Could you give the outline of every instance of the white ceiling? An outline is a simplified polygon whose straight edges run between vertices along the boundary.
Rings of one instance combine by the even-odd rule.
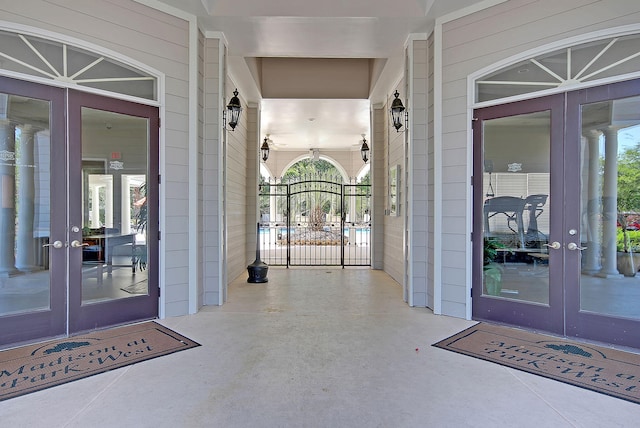
[[[233,78],[243,90],[241,97],[249,102],[262,102],[261,140],[268,134],[278,150],[296,150],[313,148],[328,149],[358,150],[362,133],[369,141],[369,103],[384,102],[388,90],[401,78],[403,59],[403,48],[409,34],[430,32],[437,17],[483,1],[478,0],[196,0],[156,0],[197,16],[201,30],[222,32],[227,40],[230,72]],[[336,58],[378,58],[387,59],[385,67],[372,84],[369,100],[320,100],[278,99],[261,100],[260,92],[244,60],[255,57]],[[144,0],[146,4],[154,0]]]

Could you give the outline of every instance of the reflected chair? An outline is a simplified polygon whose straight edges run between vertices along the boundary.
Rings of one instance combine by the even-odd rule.
[[[543,208],[546,203],[548,196],[547,194],[534,194],[526,197],[524,209],[528,212],[528,224],[526,232],[526,242],[532,242],[547,241],[547,236],[543,233],[539,231],[537,221],[538,217],[542,214],[544,210]]]
[[[523,212],[525,205],[525,200],[519,197],[507,196],[500,196],[485,200],[484,205],[484,229],[485,237],[492,236],[499,237],[498,230],[492,232],[490,226],[490,219],[496,216],[504,216],[507,228],[515,235],[518,244],[520,248],[525,248],[525,238],[523,222]]]

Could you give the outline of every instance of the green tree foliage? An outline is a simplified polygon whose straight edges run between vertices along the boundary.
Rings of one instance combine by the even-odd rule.
[[[335,166],[326,160],[321,159],[313,162],[311,159],[302,159],[290,167],[283,175],[283,182],[298,181],[306,177],[312,177],[316,178],[323,177],[327,178],[330,177],[340,177],[340,174]]]
[[[636,143],[634,147],[627,148],[623,151],[618,160],[618,185],[617,189],[618,195],[617,201],[618,221],[621,227],[621,236],[618,237],[618,247],[625,252],[633,249],[634,245],[630,240],[629,232],[627,230],[629,221],[636,220],[640,211],[640,143]]]
[[[618,160],[618,200],[617,202],[618,210],[624,212],[640,212],[640,142],[633,147],[625,149]]]

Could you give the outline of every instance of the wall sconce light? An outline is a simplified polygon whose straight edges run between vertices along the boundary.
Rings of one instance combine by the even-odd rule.
[[[264,162],[266,162],[269,156],[269,153],[270,149],[268,143],[268,137],[269,136],[265,137],[260,149],[261,157]]]
[[[366,164],[369,158],[369,152],[370,150],[363,133],[362,137],[363,136],[362,144],[360,152],[363,160]]]
[[[398,133],[403,125],[403,111],[405,117],[404,124],[406,130],[406,125],[408,122],[408,113],[399,98],[399,94],[397,89],[394,94],[395,98],[392,103],[390,111],[392,116],[393,124]]]
[[[231,131],[234,131],[236,126],[239,122],[240,116],[242,109],[238,95],[237,87],[233,92],[234,96],[230,100],[223,114],[224,127],[226,130],[227,118],[228,115],[228,123],[231,128]]]

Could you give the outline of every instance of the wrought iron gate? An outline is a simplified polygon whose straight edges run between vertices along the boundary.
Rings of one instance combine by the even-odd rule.
[[[366,184],[345,184],[337,179],[310,179],[304,178],[290,183],[272,182],[262,183],[259,188],[260,212],[260,244],[262,261],[272,266],[371,266],[370,242],[371,230],[370,212],[371,186]]]

